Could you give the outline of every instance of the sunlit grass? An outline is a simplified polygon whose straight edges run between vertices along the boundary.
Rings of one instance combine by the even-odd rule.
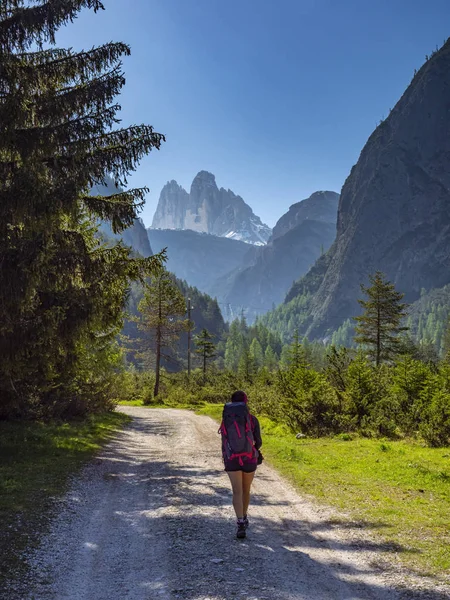
[[[382,537],[384,541],[404,549],[400,556],[404,563],[424,574],[448,575],[450,571],[450,448],[438,449],[425,447],[413,442],[367,439],[356,436],[346,435],[340,437],[315,439],[307,438],[298,439],[282,425],[276,425],[264,416],[261,420],[264,456],[302,492],[313,496],[321,502],[338,509],[350,519],[376,524],[373,534]],[[220,419],[222,405],[207,405],[196,412]]]

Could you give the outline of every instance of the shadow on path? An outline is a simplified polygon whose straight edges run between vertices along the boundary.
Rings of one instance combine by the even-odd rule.
[[[142,417],[133,415],[133,421],[115,439],[89,469],[69,496],[71,504],[62,516],[64,536],[55,534],[48,544],[52,554],[51,562],[59,558],[58,569],[42,568],[56,582],[51,591],[46,591],[45,581],[27,597],[42,600],[151,600],[159,598],[174,600],[229,600],[235,598],[253,600],[422,600],[444,600],[450,597],[431,588],[420,591],[406,584],[399,592],[385,586],[380,560],[389,568],[397,554],[416,551],[398,545],[376,541],[361,534],[384,523],[339,523],[339,527],[358,529],[357,541],[336,540],[332,533],[337,522],[332,519],[311,523],[301,520],[301,511],[277,496],[277,489],[270,485],[252,498],[251,524],[246,540],[235,539],[229,483],[219,460],[211,459],[211,451],[198,451],[189,447],[189,437],[181,439],[177,423],[165,417],[163,411],[150,411]],[[354,560],[361,550],[374,558],[365,562]]]

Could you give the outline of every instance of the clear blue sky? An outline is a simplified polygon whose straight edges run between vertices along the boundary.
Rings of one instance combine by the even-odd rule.
[[[376,123],[388,114],[411,80],[415,69],[421,66],[426,56],[450,35],[450,0],[104,0],[106,11],[95,14],[88,10],[58,35],[58,45],[81,49],[112,40],[130,43],[133,55],[124,62],[127,83],[121,98],[123,124],[148,123],[168,137],[161,150],[146,157],[130,180],[133,186],[147,185],[151,190],[141,215],[146,225],[150,225],[162,186],[172,178],[188,189],[199,169],[214,172],[218,185],[239,193],[260,217],[271,226],[294,203],[322,189],[339,191]]]

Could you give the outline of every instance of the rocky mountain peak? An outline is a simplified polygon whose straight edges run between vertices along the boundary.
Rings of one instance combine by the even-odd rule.
[[[163,187],[152,224],[152,229],[189,229],[195,231],[239,240],[252,244],[264,245],[270,237],[271,231],[267,225],[263,224],[241,197],[230,190],[222,187],[218,188],[214,175],[207,171],[200,171],[195,177],[191,185],[189,194],[173,180]]]
[[[201,170],[195,177],[192,183],[191,188],[201,185],[207,185],[218,188],[217,187],[215,176],[211,173],[207,171]]]
[[[184,207],[190,197],[187,191],[174,180],[170,180],[163,188],[161,192],[157,208],[153,218],[152,227],[158,228],[183,229],[184,217]]]
[[[289,210],[279,219],[274,228],[272,234],[271,241],[283,235],[306,220],[313,220],[321,222],[336,224],[339,199],[340,195],[332,191],[318,191],[313,193],[310,197],[294,204],[290,206]]]
[[[182,186],[178,184],[175,180],[174,181],[173,179],[166,183],[166,184],[163,189],[167,191],[185,191],[182,187]]]

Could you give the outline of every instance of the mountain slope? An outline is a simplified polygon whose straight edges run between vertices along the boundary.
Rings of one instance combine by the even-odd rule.
[[[229,288],[222,301],[246,309],[246,314],[251,321],[257,315],[266,312],[284,300],[286,293],[295,278],[308,270],[314,263],[318,256],[331,245],[335,237],[335,225],[318,221],[308,220],[298,225],[263,248],[256,259],[255,264],[243,270],[235,275]]]
[[[141,219],[135,219],[134,224],[119,234],[114,234],[109,223],[104,222],[100,223],[100,231],[104,233],[107,237],[115,239],[123,239],[124,243],[132,248],[144,257],[148,257],[153,254],[144,224]],[[91,190],[93,195],[101,195],[105,196],[114,194],[120,191],[115,185],[111,178],[107,176],[105,185],[99,184],[94,185]]]
[[[312,220],[316,221],[336,224],[339,196],[336,192],[328,191],[319,191],[314,193],[308,198],[294,204],[289,209],[278,221],[273,229],[271,239],[271,241],[281,236],[299,224],[306,220]]]
[[[312,338],[322,337],[334,330],[347,318],[360,312],[357,300],[360,295],[360,284],[367,282],[368,275],[379,269],[404,293],[406,302],[413,302],[419,297],[421,289],[441,287],[450,282],[450,121],[449,117],[450,95],[450,43],[448,40],[418,72],[412,82],[387,119],[381,123],[370,137],[344,185],[339,204],[336,240],[321,265],[313,269],[287,296],[287,300],[295,301],[295,293],[312,292],[307,317],[303,318],[305,332]]]
[[[197,287],[201,290],[215,296],[214,282],[218,278],[247,262],[246,256],[258,250],[257,246],[251,246],[241,241],[214,236],[189,230],[178,230],[148,229],[147,233],[153,249],[157,252],[166,247],[168,259],[166,265],[167,269],[175,274],[178,278],[186,280],[189,284]]]
[[[187,229],[195,231],[238,240],[253,244],[265,244],[269,238],[271,231],[269,227],[262,223],[240,196],[235,195],[232,191],[217,187],[214,175],[206,171],[202,171],[197,174],[192,183],[189,194],[173,180],[167,183],[161,192],[157,208],[152,223],[152,229]]]
[[[283,301],[294,280],[306,272],[314,263],[330,246],[334,240],[336,231],[337,208],[339,195],[333,192],[317,192],[307,199],[292,205],[287,213],[280,218],[274,228],[272,237],[267,245],[260,248],[250,264],[230,274],[219,282],[217,295],[236,312],[244,308],[250,321],[256,316],[266,312]]]

